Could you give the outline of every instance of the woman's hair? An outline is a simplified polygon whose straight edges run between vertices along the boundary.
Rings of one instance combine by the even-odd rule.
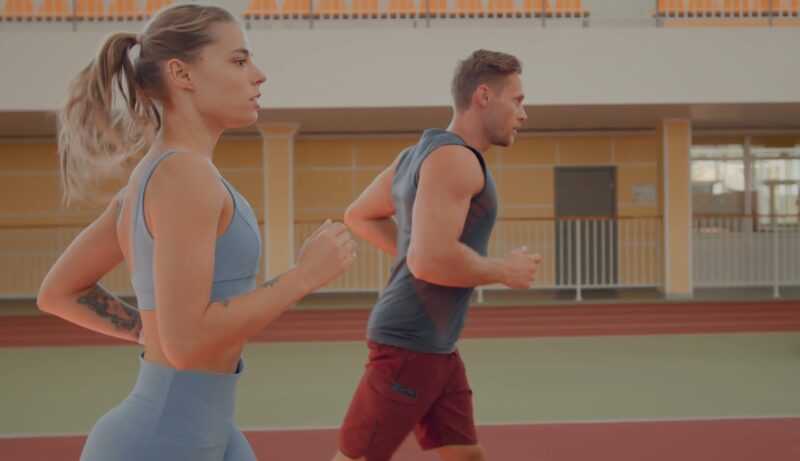
[[[141,34],[117,33],[109,37],[101,48],[99,56],[77,75],[70,85],[66,103],[58,113],[58,143],[64,199],[67,204],[76,199],[100,201],[108,197],[97,197],[97,183],[123,171],[144,152],[161,124],[160,103],[168,98],[164,78],[164,62],[174,58],[190,63],[197,58],[202,48],[215,40],[211,26],[218,22],[236,21],[235,17],[223,8],[193,4],[184,4],[164,9],[152,18]],[[133,61],[128,53],[138,44],[138,55]]]

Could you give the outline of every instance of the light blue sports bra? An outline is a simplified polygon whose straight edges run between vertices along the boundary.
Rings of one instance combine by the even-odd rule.
[[[255,289],[262,245],[260,234],[255,214],[249,204],[221,175],[220,179],[232,196],[234,207],[232,219],[224,233],[217,239],[210,301],[217,301],[246,293]],[[155,310],[155,298],[153,276],[153,238],[145,223],[143,201],[146,186],[154,170],[163,159],[178,151],[168,150],[157,157],[147,168],[141,181],[135,205],[132,223],[132,238],[134,261],[131,280],[140,310]]]

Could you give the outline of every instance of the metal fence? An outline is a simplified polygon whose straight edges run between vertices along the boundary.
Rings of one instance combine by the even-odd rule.
[[[80,232],[83,228],[72,226],[41,226],[27,227],[0,227],[0,298],[34,298],[47,272],[67,246]],[[113,292],[123,295],[132,295],[132,289],[124,267],[120,265],[104,278],[102,283]]]
[[[574,289],[579,300],[583,289],[591,288],[656,287],[661,286],[662,248],[661,219],[657,217],[636,218],[530,219],[500,219],[493,230],[489,248],[489,256],[502,257],[514,249],[524,246],[543,257],[534,288],[551,289]],[[380,291],[388,279],[394,262],[391,257],[363,242],[359,242],[358,258],[354,268],[322,291]],[[297,223],[296,231],[298,250],[304,238],[312,233],[320,223]],[[503,289],[499,284],[482,287],[478,291]]]
[[[744,215],[740,216],[722,215],[705,215],[693,217],[693,264],[694,286],[701,287],[769,286],[773,288],[773,295],[778,298],[781,285],[800,285],[800,223],[797,215]]]
[[[660,217],[619,218],[531,219],[500,219],[496,224],[489,245],[489,256],[502,257],[514,249],[524,246],[543,257],[533,289],[575,289],[576,299],[581,299],[583,290],[601,288],[662,287],[663,253],[662,221]],[[797,216],[716,216],[704,215],[693,218],[692,272],[695,287],[771,287],[777,297],[781,286],[800,286],[800,222]],[[66,226],[0,227],[0,298],[30,298],[35,296],[45,274],[81,228]],[[394,261],[392,257],[359,240],[357,261],[352,268],[321,291],[326,292],[379,292],[388,280]],[[132,295],[132,289],[125,269],[121,264],[101,282],[114,292],[123,295]],[[295,224],[297,249],[320,223],[304,222]],[[479,295],[488,290],[503,290],[503,286],[491,285],[479,288]]]

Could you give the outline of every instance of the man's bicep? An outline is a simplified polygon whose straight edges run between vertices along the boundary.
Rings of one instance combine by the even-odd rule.
[[[472,197],[482,187],[483,175],[481,166],[472,152],[453,151],[430,155],[423,163],[420,169],[419,180],[412,215],[412,245],[428,248],[436,248],[454,243],[460,239]]]
[[[351,216],[369,219],[379,219],[389,217],[395,215],[395,210],[392,195],[392,187],[397,161],[396,159],[390,166],[385,169],[377,176],[372,181],[349,207],[347,211]]]
[[[393,169],[390,167],[380,173],[365,190],[358,202],[362,209],[363,213],[371,218],[381,218],[395,215],[395,210],[392,198]]]

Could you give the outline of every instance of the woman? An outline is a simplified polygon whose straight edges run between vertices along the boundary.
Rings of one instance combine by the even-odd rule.
[[[41,309],[98,332],[145,344],[138,380],[130,396],[95,423],[80,458],[84,460],[255,460],[248,442],[233,424],[235,386],[243,367],[240,357],[244,343],[305,295],[331,281],[353,263],[355,245],[342,223],[325,222],[304,244],[295,265],[256,289],[261,243],[255,215],[243,197],[221,176],[212,161],[212,151],[225,128],[249,126],[257,120],[259,88],[267,78],[253,63],[243,28],[229,12],[218,7],[189,4],[165,9],[150,21],[142,34],[118,33],[108,38],[96,60],[80,73],[71,86],[68,101],[60,113],[59,146],[66,199],[92,194],[91,179],[101,171],[125,165],[150,146],[131,174],[127,186],[115,196],[106,210],[74,240],[46,276],[37,299]],[[127,266],[138,301],[138,310],[118,300],[97,282],[122,260]],[[120,112],[113,93],[121,94],[124,110]],[[138,57],[132,62],[129,53],[138,47]]]

